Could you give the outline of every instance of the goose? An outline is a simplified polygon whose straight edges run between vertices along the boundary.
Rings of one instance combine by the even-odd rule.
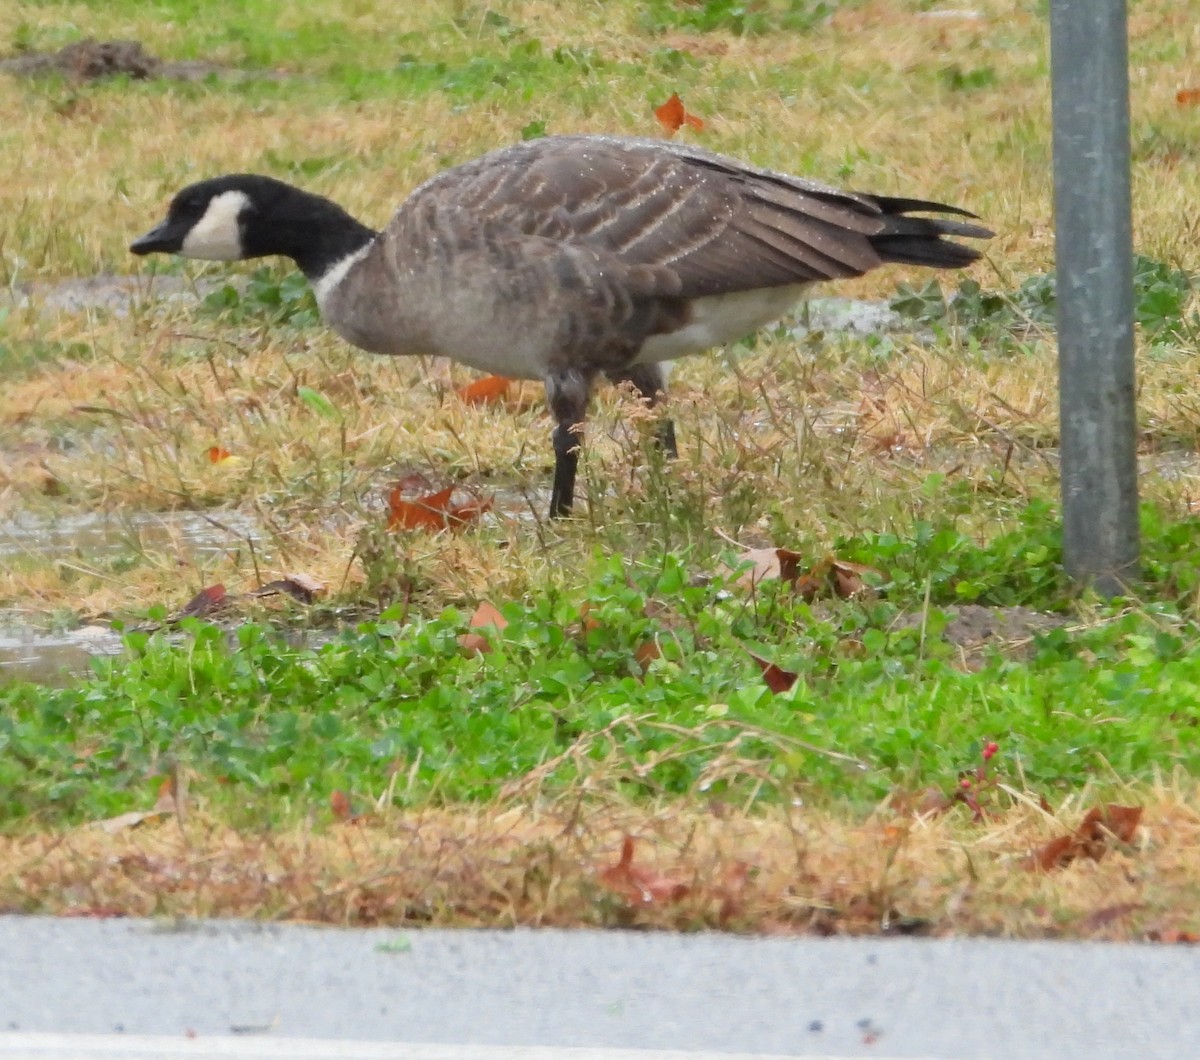
[[[567,516],[573,505],[582,425],[596,378],[628,383],[650,405],[664,397],[667,362],[741,339],[787,314],[816,282],[858,276],[887,262],[954,270],[978,260],[980,250],[946,237],[986,239],[993,235],[969,211],[935,202],[843,191],[813,180],[771,171],[682,142],[599,135],[559,135],[532,140],[495,150],[442,172],[416,188],[380,232],[362,223],[333,201],[268,176],[234,173],[190,184],[174,196],[164,220],[130,245],[133,254],[171,253],[194,259],[229,261],[279,255],[292,259],[313,287],[322,319],[346,341],[366,351],[391,355],[442,355],[493,375],[542,381],[553,420],[554,471],[549,516]],[[670,420],[660,427],[659,441],[670,457],[677,451]]]

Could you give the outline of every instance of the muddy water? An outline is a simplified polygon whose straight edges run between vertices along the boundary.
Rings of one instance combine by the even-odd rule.
[[[125,563],[135,563],[151,556],[190,563],[212,553],[223,553],[258,537],[257,527],[244,515],[223,510],[209,514],[186,511],[165,513],[77,514],[50,520],[24,514],[0,522],[0,564],[10,568],[56,561],[90,570],[118,572]],[[61,684],[86,671],[93,657],[120,653],[121,638],[106,627],[88,626],[78,629],[48,632],[30,625],[22,612],[0,609],[0,681],[22,679]]]

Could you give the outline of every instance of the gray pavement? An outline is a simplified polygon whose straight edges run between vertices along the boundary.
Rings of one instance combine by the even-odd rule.
[[[621,1057],[619,1050],[807,1056],[933,1057],[1200,1057],[1200,954],[1187,947],[914,939],[752,939],[710,934],[683,936],[628,932],[343,930],[296,926],[0,917],[0,1058],[99,1056],[382,1056],[424,1059],[421,1048],[449,1047],[428,1060]],[[88,1052],[51,1052],[49,1034],[99,1035]],[[142,1052],[139,1036],[157,1036],[176,1051]],[[408,1053],[370,1043],[415,1043]],[[108,1042],[116,1052],[95,1052]]]

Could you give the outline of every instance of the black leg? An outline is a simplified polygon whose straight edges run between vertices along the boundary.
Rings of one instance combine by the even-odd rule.
[[[547,375],[545,383],[548,403],[556,422],[553,438],[555,466],[549,514],[551,519],[569,515],[573,505],[575,484],[582,433],[579,428],[584,420],[591,389],[591,377],[578,371],[569,369]]]
[[[607,373],[610,380],[615,384],[626,382],[631,383],[641,398],[645,400],[651,408],[665,398],[666,388],[666,373],[661,363],[648,363],[632,366],[624,371]],[[664,418],[658,425],[655,436],[657,442],[665,454],[671,458],[676,458],[678,454],[674,427],[672,419]]]

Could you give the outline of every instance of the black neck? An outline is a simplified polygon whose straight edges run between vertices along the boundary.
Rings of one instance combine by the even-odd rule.
[[[255,203],[257,208],[245,219],[243,240],[246,258],[281,254],[291,258],[310,281],[316,281],[338,262],[373,241],[379,233],[360,222],[331,200],[279,183],[276,193],[266,202]]]

